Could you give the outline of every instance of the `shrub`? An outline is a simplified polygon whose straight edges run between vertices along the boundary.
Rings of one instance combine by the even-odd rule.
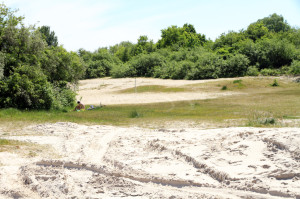
[[[68,88],[64,82],[57,82],[56,87],[48,82],[46,77],[39,68],[35,67],[27,66],[21,66],[20,68],[16,69],[14,73],[2,81],[0,81],[0,108],[7,108],[12,107],[20,109],[61,109],[67,106],[73,106],[75,101],[75,94],[72,90]]]
[[[227,86],[226,85],[222,87],[221,90],[227,90]]]
[[[296,75],[300,75],[300,60],[294,60],[292,63],[288,72],[290,74]]]
[[[246,74],[246,75],[251,76],[258,76],[259,74],[258,68],[255,66],[251,66],[249,67],[248,68]]]
[[[177,79],[185,79],[187,75],[188,71],[190,71],[193,66],[193,63],[189,61],[181,61],[179,62],[173,61],[169,62],[168,62],[163,66],[158,66],[154,67],[154,71],[153,73],[154,77],[166,79],[166,78]]]
[[[275,79],[271,85],[272,87],[276,87],[279,86],[279,85],[276,79]]]
[[[160,55],[157,53],[153,53],[149,54],[141,54],[135,57],[128,63],[131,69],[136,76],[150,77],[153,76],[155,66],[157,66],[162,67],[165,63],[166,62],[165,58]]]
[[[52,85],[47,81],[47,77],[38,69],[34,67],[23,66],[17,69],[16,69],[15,73],[10,76],[4,80],[0,82],[0,104],[1,108],[15,107],[21,109],[27,109],[25,108],[34,109],[50,109],[54,100],[54,91]]]
[[[236,54],[236,55],[229,57],[226,61],[221,67],[221,77],[234,77],[243,76],[246,74],[249,62],[250,62],[248,58],[244,55],[240,54]]]
[[[133,71],[133,69],[132,71],[128,64],[123,64],[117,65],[115,64],[112,68],[111,72],[111,76],[114,78],[122,78],[127,77],[134,76]]]
[[[277,69],[272,69],[267,68],[263,69],[260,71],[261,75],[266,76],[276,76],[280,75],[280,71]]]
[[[222,58],[218,55],[214,53],[209,52],[205,52],[204,54],[198,55],[197,60],[191,67],[190,71],[187,72],[186,78],[191,80],[204,79],[214,79],[219,77],[220,73],[220,66],[222,66],[224,62]]]

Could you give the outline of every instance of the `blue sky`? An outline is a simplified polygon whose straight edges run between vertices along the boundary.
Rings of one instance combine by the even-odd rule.
[[[250,23],[274,13],[282,15],[292,27],[300,27],[300,0],[3,0],[8,7],[19,10],[16,14],[25,16],[25,24],[30,25],[36,24],[37,26],[48,25],[56,34],[60,43],[68,50],[76,51],[80,48],[93,51],[100,47],[107,47],[125,41],[129,41],[136,43],[139,36],[146,35],[155,42],[161,37],[161,30],[173,25],[181,26],[185,23],[193,24],[198,33],[205,34],[207,38],[214,40],[221,34],[230,30],[236,31],[247,28]]]

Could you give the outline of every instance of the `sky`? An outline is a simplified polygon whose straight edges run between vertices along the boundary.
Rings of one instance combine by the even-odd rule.
[[[135,44],[141,35],[145,35],[156,43],[161,37],[161,30],[173,25],[181,27],[186,23],[192,24],[198,33],[205,34],[207,38],[214,40],[222,34],[231,31],[238,31],[242,29],[246,29],[249,24],[275,13],[282,15],[289,24],[293,27],[300,28],[300,0],[4,0],[3,2],[7,7],[18,10],[16,15],[25,17],[24,21],[26,25],[49,26],[55,33],[58,38],[58,42],[70,51],[76,51],[81,48],[86,50],[93,51],[101,47],[108,47],[119,43],[123,41],[129,41]]]

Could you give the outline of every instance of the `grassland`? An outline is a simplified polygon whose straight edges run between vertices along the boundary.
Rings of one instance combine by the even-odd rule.
[[[217,92],[238,91],[240,95],[231,95],[214,99],[146,104],[126,105],[113,105],[101,107],[89,111],[75,112],[70,108],[63,111],[31,111],[11,109],[4,109],[0,110],[0,123],[8,123],[22,121],[23,123],[62,122],[73,122],[87,124],[102,124],[106,125],[137,126],[157,127],[172,123],[176,126],[176,123],[182,123],[199,125],[202,124],[209,124],[213,127],[240,126],[290,126],[283,121],[288,120],[297,121],[300,117],[300,84],[282,79],[277,80],[279,86],[274,87],[270,85],[275,81],[271,78],[244,78],[233,81],[231,80],[222,80],[213,82],[189,85],[182,87],[170,88],[159,86],[146,86],[137,88],[138,92],[178,92],[178,94],[185,91],[194,92]],[[133,92],[135,88],[121,91],[124,92]],[[299,122],[291,126],[298,126]],[[221,89],[226,85],[226,90]]]

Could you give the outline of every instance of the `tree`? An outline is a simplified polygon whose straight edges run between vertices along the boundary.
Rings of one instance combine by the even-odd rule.
[[[266,28],[262,22],[256,22],[258,23],[253,23],[248,26],[246,33],[248,37],[254,41],[255,41],[261,38],[266,35],[267,35],[268,31],[269,31],[267,27]]]
[[[266,68],[279,68],[286,65],[290,65],[295,57],[296,57],[296,50],[294,45],[286,39],[283,40],[278,38],[267,38],[260,40],[257,44],[258,52],[259,50],[258,57],[258,61],[261,69]]]
[[[47,77],[50,82],[53,83],[61,81],[65,81],[75,83],[83,76],[85,72],[83,63],[77,54],[73,52],[69,52],[65,50],[62,46],[57,46],[59,47],[52,47],[45,50],[44,53],[43,57],[41,59],[41,67],[44,73]]]
[[[173,49],[178,50],[178,48],[183,47],[188,47],[192,48],[194,47],[203,45],[206,40],[204,35],[198,34],[196,32],[193,26],[189,24],[185,24],[184,27],[171,26],[166,29],[161,30],[162,34],[161,33],[161,38],[157,43],[158,48],[172,47]]]
[[[48,26],[43,26],[39,28],[39,30],[42,34],[45,41],[47,42],[48,46],[52,46],[56,47],[58,44],[58,40],[56,35],[55,37],[55,32],[50,30],[50,27]]]
[[[271,15],[262,19],[260,19],[256,22],[260,23],[261,22],[269,31],[273,32],[277,32],[277,33],[282,31],[283,32],[289,31],[291,28],[289,24],[284,19],[282,15],[278,15],[275,13]]]
[[[197,34],[196,33],[196,31],[193,25],[191,24],[187,24],[187,23],[183,25],[184,32],[185,31],[191,33]]]

